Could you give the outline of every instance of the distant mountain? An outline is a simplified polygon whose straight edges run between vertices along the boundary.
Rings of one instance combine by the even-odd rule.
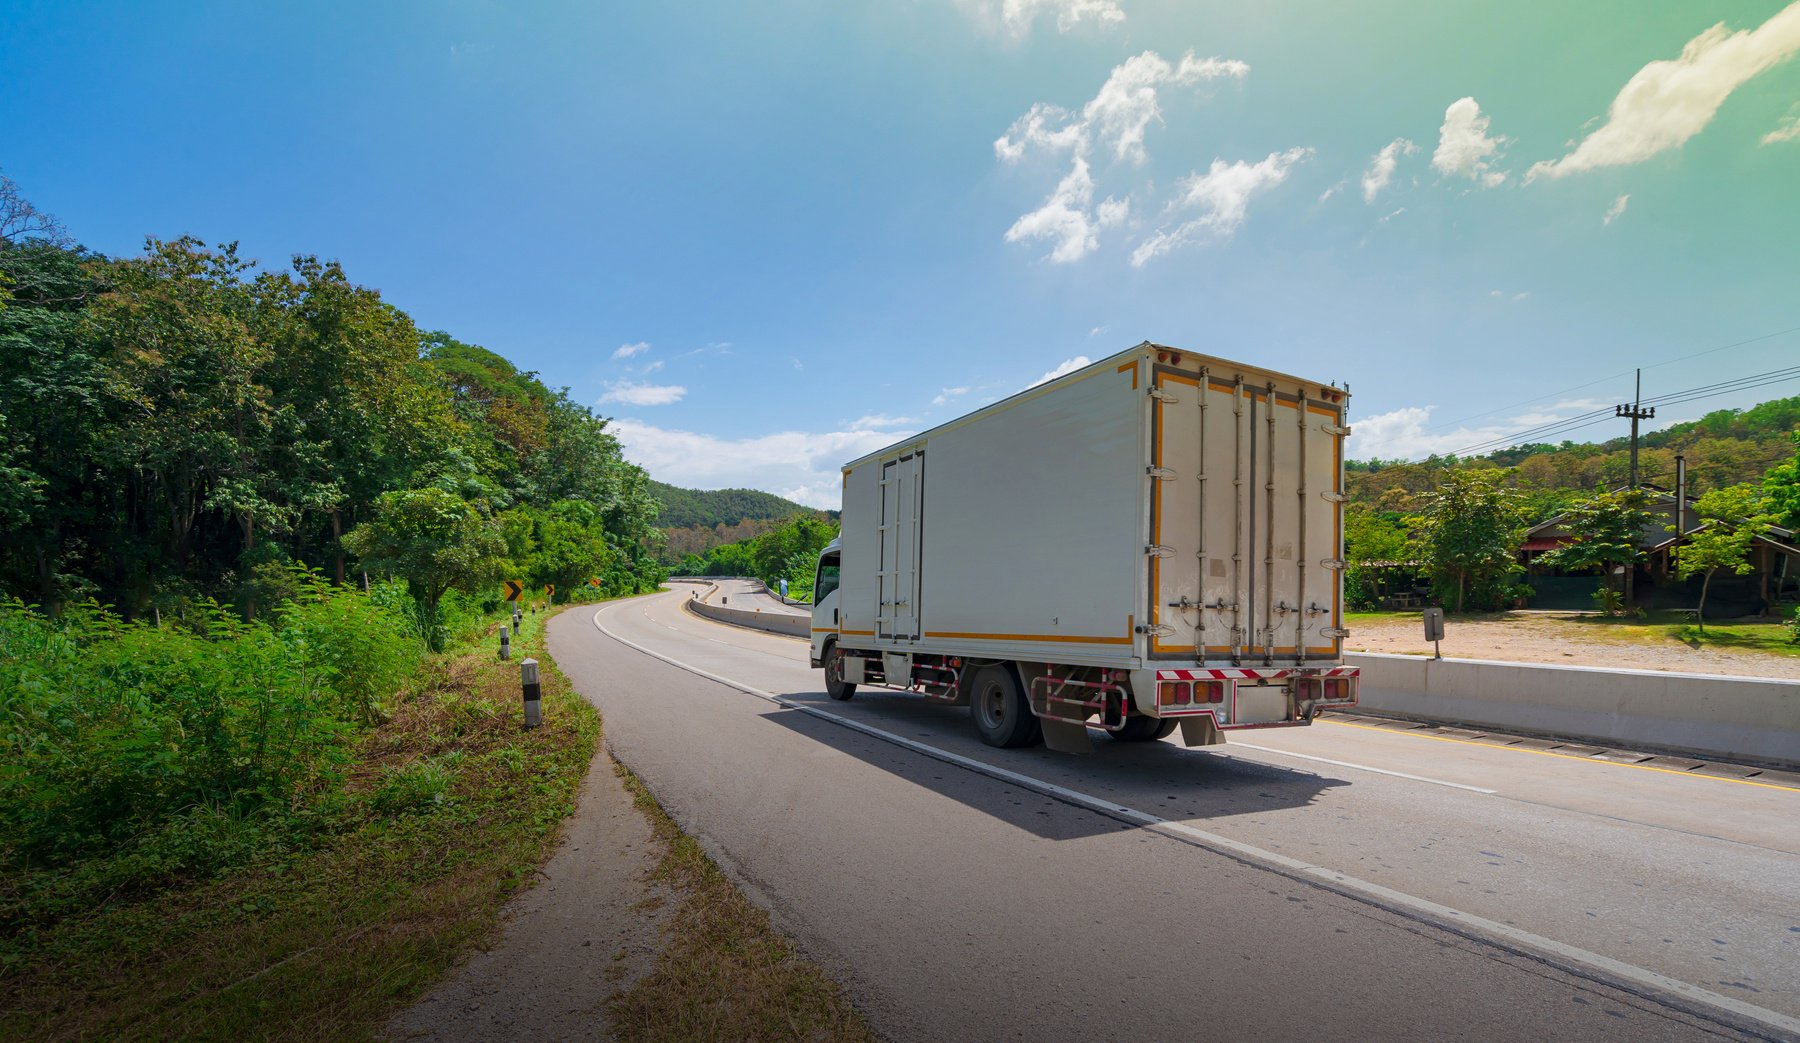
[[[680,488],[651,480],[650,493],[661,502],[662,508],[654,522],[657,527],[666,529],[726,526],[734,526],[747,520],[780,520],[803,514],[813,513],[813,509],[770,493],[747,489],[697,490]]]

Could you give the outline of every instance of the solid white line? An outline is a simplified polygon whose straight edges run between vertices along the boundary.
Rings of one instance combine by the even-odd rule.
[[[1339,872],[1244,843],[897,735],[696,667],[618,635],[600,623],[601,608],[591,619],[598,632],[628,647],[690,673],[793,710],[799,711],[965,769],[1026,788],[1285,875],[1399,914],[1408,915],[1460,935],[1544,960],[1566,971],[1651,991],[1663,1001],[1678,1000],[1715,1010],[1695,1010],[1678,1002],[1669,1004],[1693,1013],[1715,1016],[1720,1009],[1800,1037],[1800,1019],[1770,1010],[1646,969]]]
[[[1496,790],[1404,773],[1310,755],[1245,743],[1232,738],[1226,746],[1226,753],[1231,748],[1240,748],[1313,761],[1347,768],[1489,795],[1496,794]]]

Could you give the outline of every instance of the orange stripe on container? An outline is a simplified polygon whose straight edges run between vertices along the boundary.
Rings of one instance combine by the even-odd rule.
[[[969,633],[965,632],[928,632],[922,636],[929,638],[967,639],[1005,641],[1025,641],[1092,644],[1113,644],[1130,645],[1131,639],[1127,637],[1070,636],[1048,635]]]

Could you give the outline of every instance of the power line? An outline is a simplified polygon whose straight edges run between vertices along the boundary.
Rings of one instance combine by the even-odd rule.
[[[1701,386],[1670,392],[1643,400],[1641,404],[1664,406],[1676,405],[1800,379],[1800,366],[1794,366]],[[1616,418],[1612,408],[1591,411],[1523,430],[1489,438],[1451,454],[1456,456],[1477,455],[1531,440],[1542,440],[1556,434],[1564,434]]]
[[[1628,374],[1633,371],[1622,371],[1583,384],[1549,393],[1491,410],[1433,426],[1424,430],[1428,432],[1440,430],[1475,419],[1479,419],[1522,406],[1544,401],[1577,391],[1584,390]],[[1774,332],[1662,361],[1641,368],[1653,369],[1790,334],[1800,332],[1800,325],[1792,328]]]

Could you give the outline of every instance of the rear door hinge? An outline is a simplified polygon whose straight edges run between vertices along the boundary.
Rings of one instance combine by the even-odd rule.
[[[1179,399],[1162,388],[1152,386],[1147,391],[1148,395],[1169,404],[1179,403]]]
[[[1174,481],[1178,476],[1177,472],[1172,469],[1159,467],[1147,467],[1146,472],[1148,476],[1155,480],[1162,481]]]
[[[1173,557],[1175,553],[1174,548],[1166,545],[1154,544],[1146,546],[1144,552],[1148,556],[1159,558],[1166,558]]]

